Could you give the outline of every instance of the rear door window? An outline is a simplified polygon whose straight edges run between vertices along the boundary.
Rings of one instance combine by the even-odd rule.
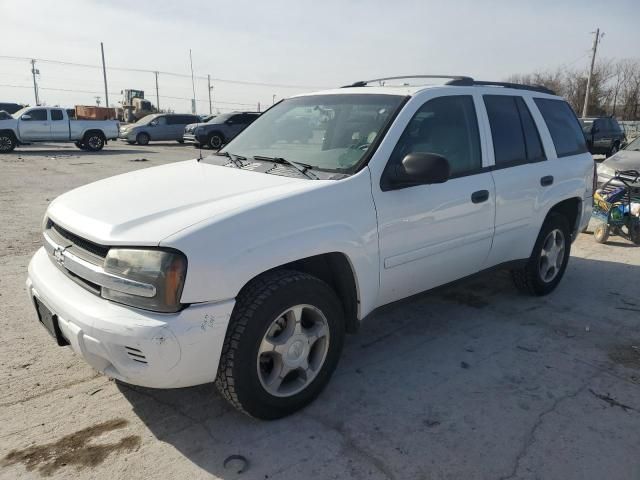
[[[527,158],[524,134],[517,105],[513,96],[499,95],[484,95],[483,97],[489,120],[493,142],[495,162],[496,167],[505,167],[519,165],[527,162]]]
[[[524,135],[527,160],[529,162],[534,162],[541,161],[546,159],[542,144],[537,127],[525,102],[521,97],[515,97],[516,104],[520,115],[520,118]]]
[[[553,141],[556,151],[558,157],[570,156],[587,152],[587,148],[584,135],[575,114],[567,102],[560,100],[541,98],[533,98],[547,126]]]
[[[60,121],[64,119],[62,110],[51,110],[51,120],[54,121]]]

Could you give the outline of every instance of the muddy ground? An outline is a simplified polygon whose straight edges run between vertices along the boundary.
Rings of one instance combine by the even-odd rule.
[[[614,237],[608,245],[597,245],[590,234],[581,234],[575,243],[566,276],[556,292],[542,299],[518,295],[505,272],[491,273],[387,307],[370,317],[357,336],[349,337],[337,371],[323,395],[307,409],[282,421],[258,422],[233,411],[210,385],[168,392],[122,385],[96,373],[69,349],[57,347],[38,322],[24,289],[28,260],[41,243],[41,221],[48,202],[66,190],[114,174],[194,157],[198,150],[175,144],[154,144],[142,148],[113,141],[99,154],[83,153],[71,146],[31,146],[0,158],[0,478],[84,478],[113,480],[117,478],[332,479],[640,479],[640,249]]]

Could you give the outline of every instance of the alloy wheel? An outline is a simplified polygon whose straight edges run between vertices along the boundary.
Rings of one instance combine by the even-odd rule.
[[[548,234],[543,243],[539,261],[539,273],[542,280],[547,283],[551,282],[559,273],[564,261],[565,243],[565,237],[563,233],[560,229],[554,229]]]
[[[326,317],[320,310],[311,305],[297,305],[290,308],[278,316],[269,326],[260,344],[257,359],[258,376],[263,387],[269,394],[279,397],[290,397],[302,391],[314,380],[324,364],[329,347],[330,333]]]

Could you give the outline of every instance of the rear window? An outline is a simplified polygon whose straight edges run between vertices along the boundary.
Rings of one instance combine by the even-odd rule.
[[[63,115],[62,110],[51,110],[51,120],[54,121],[58,121],[63,120]]]
[[[574,155],[587,152],[587,148],[582,128],[570,106],[564,100],[557,100],[538,98],[533,98],[547,126],[553,141],[556,151],[558,157],[562,157]]]

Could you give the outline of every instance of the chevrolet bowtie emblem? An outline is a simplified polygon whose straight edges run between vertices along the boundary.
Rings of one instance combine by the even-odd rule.
[[[64,253],[65,248],[61,247],[56,247],[53,253],[53,256],[58,264],[61,266],[64,266],[64,262],[65,258]]]

